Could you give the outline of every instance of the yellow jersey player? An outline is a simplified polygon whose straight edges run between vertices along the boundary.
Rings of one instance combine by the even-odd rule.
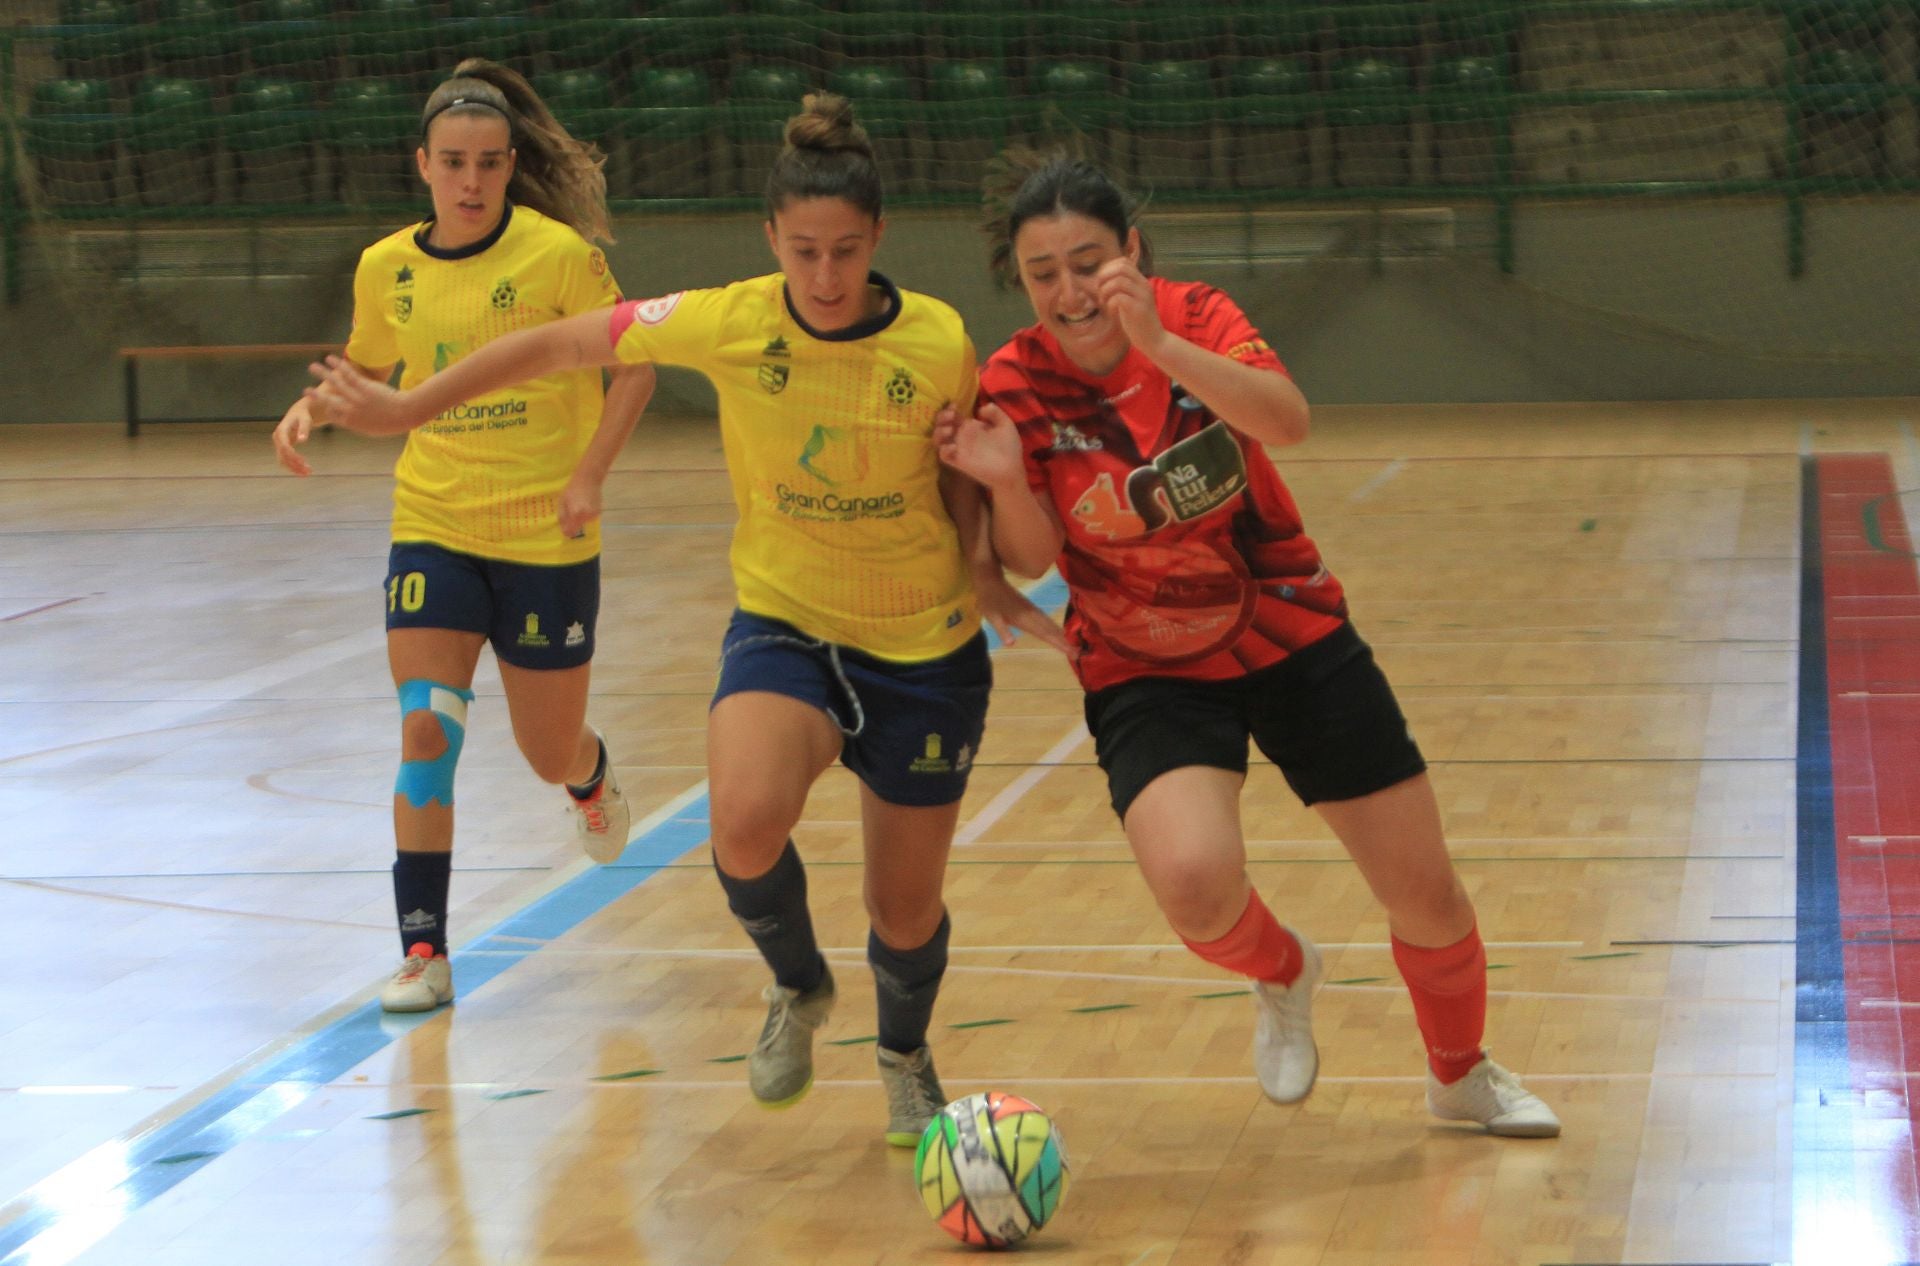
[[[613,861],[625,846],[631,819],[601,738],[585,721],[599,592],[601,485],[653,389],[652,369],[619,370],[605,395],[599,368],[569,369],[449,407],[411,434],[397,465],[391,551],[383,593],[391,670],[401,703],[402,756],[393,803],[397,850],[393,879],[404,960],[380,995],[387,1011],[426,1011],[452,1000],[454,989],[446,950],[454,781],[480,649],[493,645],[517,742],[537,775],[570,791],[584,847],[597,861]],[[368,247],[356,271],[353,328],[343,362],[350,372],[384,384],[398,363],[404,384],[419,383],[502,335],[612,308],[621,298],[603,253],[586,239],[608,234],[600,156],[562,129],[522,76],[502,66],[471,58],[427,98],[416,162],[432,197],[433,217]],[[298,475],[311,470],[299,450],[316,418],[305,397],[288,411],[273,436],[281,464]]]
[[[790,838],[812,784],[837,758],[861,779],[869,958],[877,983],[879,1068],[889,1098],[888,1142],[912,1147],[945,1100],[925,1041],[951,933],[941,893],[961,796],[982,737],[991,676],[981,614],[1003,629],[1024,628],[1063,646],[1057,627],[1008,587],[988,549],[977,489],[941,471],[931,439],[942,410],[972,411],[977,382],[974,350],[953,310],[869,270],[883,231],[880,181],[871,146],[844,99],[819,93],[791,121],[768,185],[766,233],[781,272],[716,289],[676,293],[502,339],[414,388],[395,393],[339,364],[312,390],[343,424],[379,434],[415,428],[446,410],[555,370],[610,364],[676,363],[703,370],[715,384],[738,517],[730,556],[738,593],[708,727],[712,849],[728,905],[773,971],[766,1025],[748,1060],[753,1094],[772,1107],[796,1101],[811,1086],[813,1037],[833,1005],[834,983],[814,938],[802,864]]]

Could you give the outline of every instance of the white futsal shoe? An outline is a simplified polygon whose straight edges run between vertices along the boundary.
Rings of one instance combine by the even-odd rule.
[[[611,755],[607,752],[602,779],[589,796],[583,799],[569,796],[576,819],[576,830],[584,851],[595,863],[606,864],[618,861],[626,848],[632,823],[631,809],[617,781]],[[600,741],[603,753],[606,749],[603,736]]]
[[[1253,982],[1252,990],[1257,1006],[1257,1024],[1254,1042],[1254,1062],[1257,1079],[1267,1097],[1277,1103],[1290,1104],[1303,1100],[1312,1090],[1318,1072],[1318,1054],[1311,1027],[1311,1003],[1324,974],[1321,955],[1311,940],[1288,928],[1300,945],[1304,963],[1292,986],[1262,981]]]
[[[423,942],[410,947],[408,955],[394,975],[381,990],[379,1001],[382,1009],[388,1012],[419,1012],[432,1010],[453,1000],[454,994],[450,963],[445,955],[434,955],[431,946]]]
[[[1540,1138],[1559,1136],[1562,1124],[1552,1110],[1541,1100],[1523,1086],[1517,1076],[1485,1056],[1464,1077],[1450,1084],[1442,1084],[1429,1069],[1426,1097],[1431,1114],[1445,1120],[1475,1122],[1484,1126],[1490,1134],[1507,1137]]]

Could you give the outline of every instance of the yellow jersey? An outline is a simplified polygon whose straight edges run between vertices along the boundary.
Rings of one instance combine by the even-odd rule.
[[[843,331],[816,333],[796,316],[787,301],[783,274],[772,274],[718,288],[686,291],[616,307],[609,328],[619,360],[678,365],[702,371],[716,386],[723,446],[739,516],[729,555],[741,609],[788,622],[812,636],[896,661],[925,661],[954,651],[979,631],[978,609],[956,531],[939,491],[939,463],[931,440],[934,415],[945,404],[970,413],[978,389],[977,357],[954,309],[873,274],[870,282],[885,293],[884,312]]]
[[[597,521],[577,540],[561,534],[556,502],[600,423],[604,398],[601,369],[595,368],[551,375],[460,404],[411,432],[395,469],[393,540],[427,542],[495,560],[550,565],[578,563],[596,556],[601,548]],[[358,365],[376,369],[404,362],[401,386],[409,388],[498,336],[617,303],[618,289],[604,255],[566,224],[510,203],[498,229],[480,241],[452,251],[431,247],[426,223],[396,232],[363,251],[355,276],[354,325],[345,355]]]

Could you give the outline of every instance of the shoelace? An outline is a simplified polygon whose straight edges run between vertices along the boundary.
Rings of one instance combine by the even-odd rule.
[[[429,964],[430,960],[414,955],[408,955],[396,979],[405,982],[410,982],[420,978]]]
[[[604,805],[604,797],[597,788],[594,796],[587,800],[575,800],[575,805],[583,817],[589,830],[596,833],[603,832],[608,829],[608,819]]]
[[[769,1046],[785,1029],[790,1018],[793,999],[784,997],[778,986],[769,985],[763,993],[763,999],[770,1003],[770,1009],[757,1045],[761,1047]]]
[[[934,1115],[943,1107],[928,1084],[926,1070],[921,1068],[907,1067],[903,1078],[889,1083],[890,1107],[894,1116],[917,1119]]]

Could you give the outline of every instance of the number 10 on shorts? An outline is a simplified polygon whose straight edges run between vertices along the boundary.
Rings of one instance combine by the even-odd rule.
[[[418,612],[423,607],[426,578],[422,572],[415,571],[390,577],[388,588],[388,610],[390,614],[398,610],[410,613]]]

